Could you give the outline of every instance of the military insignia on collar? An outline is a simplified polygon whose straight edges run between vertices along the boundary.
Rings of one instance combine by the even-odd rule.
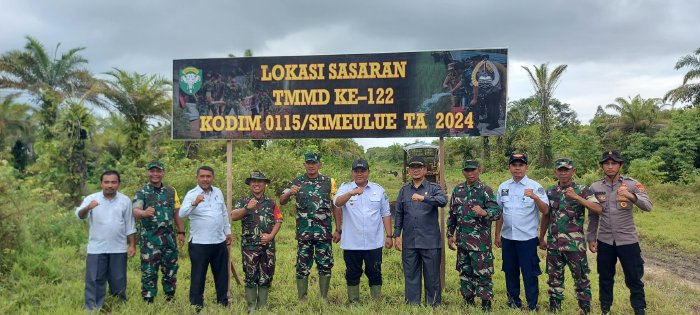
[[[509,194],[509,189],[501,189],[501,196],[508,196]]]

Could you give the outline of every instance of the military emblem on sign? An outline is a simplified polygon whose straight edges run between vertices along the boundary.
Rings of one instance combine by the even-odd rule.
[[[203,71],[194,67],[189,66],[179,71],[179,82],[180,90],[189,95],[193,95],[199,91],[202,85],[203,81]]]

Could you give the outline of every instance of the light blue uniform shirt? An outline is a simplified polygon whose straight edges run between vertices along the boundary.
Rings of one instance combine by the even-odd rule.
[[[201,187],[197,186],[186,194],[181,205],[179,212],[181,218],[189,217],[190,223],[190,241],[195,244],[218,244],[225,241],[227,235],[231,235],[231,228],[228,213],[223,195],[219,188],[212,186],[210,193],[205,193]],[[191,205],[199,194],[204,194],[204,200],[195,207]]]
[[[379,248],[383,246],[386,233],[384,232],[383,218],[391,215],[389,209],[389,202],[384,190],[380,185],[372,182],[368,182],[363,193],[350,198],[342,208],[342,234],[340,243],[340,247],[345,250],[371,250]],[[349,183],[344,183],[340,187],[335,195],[334,204],[339,196],[345,194],[357,187],[354,181]]]
[[[543,187],[538,183],[525,176],[521,181],[516,183],[512,178],[504,182],[498,187],[497,196],[497,202],[503,209],[503,224],[501,232],[501,237],[511,240],[516,240],[520,241],[529,240],[538,236],[539,211],[533,199],[524,196],[525,188],[533,189],[533,191],[544,203],[549,204],[549,200]]]
[[[79,211],[87,206],[92,200],[96,200],[99,204],[89,212],[85,219],[89,224],[89,235],[87,249],[87,254],[126,253],[128,248],[127,241],[127,236],[136,233],[135,226],[135,222],[132,212],[131,200],[122,193],[117,192],[114,198],[110,199],[105,198],[103,192],[97,192],[86,197],[81,204],[75,211],[75,215],[80,219],[79,215]]]

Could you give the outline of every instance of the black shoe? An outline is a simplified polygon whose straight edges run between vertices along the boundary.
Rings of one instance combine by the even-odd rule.
[[[166,298],[165,298],[167,302],[170,302],[174,300],[175,299],[174,294],[166,294]]]
[[[143,299],[146,303],[151,304],[155,303],[154,302],[154,298],[152,297],[143,297]]]
[[[552,298],[550,298],[549,305],[549,312],[555,313],[561,311],[561,303],[559,300]]]
[[[610,313],[610,306],[605,306],[601,305],[601,313],[604,315],[609,315]]]
[[[466,299],[466,304],[469,306],[475,306],[475,302],[474,297],[471,297]]]
[[[521,307],[519,304],[514,301],[515,300],[509,297],[508,300],[507,305],[509,308],[516,309],[520,309]]]
[[[486,312],[490,312],[492,309],[492,301],[490,300],[482,300],[482,311]]]
[[[645,315],[645,310],[644,308],[640,308],[638,309],[634,309],[634,314],[637,315]]]

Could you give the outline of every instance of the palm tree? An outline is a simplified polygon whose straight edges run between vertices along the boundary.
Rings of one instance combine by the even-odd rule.
[[[664,101],[669,101],[673,104],[680,102],[686,102],[695,107],[700,106],[700,83],[689,83],[689,81],[700,78],[700,47],[694,51],[695,56],[691,55],[687,55],[680,58],[675,67],[676,70],[687,67],[690,68],[683,78],[683,84],[667,93],[664,98]]]
[[[550,140],[551,134],[550,111],[550,100],[558,84],[559,80],[566,69],[568,65],[557,65],[550,73],[547,62],[539,67],[533,65],[534,73],[527,67],[523,66],[529,76],[532,85],[535,91],[535,96],[538,100],[540,121],[540,129],[541,133],[540,142],[540,149],[539,166],[544,168],[549,167],[552,161],[552,146]]]
[[[104,86],[101,92],[109,102],[101,105],[109,110],[113,110],[123,115],[126,121],[127,147],[124,153],[128,158],[135,158],[146,147],[149,129],[149,120],[169,117],[172,101],[168,94],[171,82],[159,76],[133,73],[116,68],[106,73],[113,78],[104,82]]]
[[[651,135],[664,125],[660,115],[665,104],[659,99],[655,98],[643,99],[640,95],[636,95],[634,98],[630,97],[626,99],[621,97],[615,98],[615,103],[606,105],[606,108],[614,110],[618,114],[617,121],[613,126],[621,129],[627,132],[639,132]]]
[[[31,128],[31,124],[29,117],[30,107],[25,104],[20,104],[15,101],[19,94],[15,93],[4,97],[0,103],[0,153],[4,152],[6,148],[5,145],[9,143],[13,143],[17,140],[25,138]]]
[[[21,90],[33,96],[40,106],[41,125],[46,139],[52,138],[50,130],[55,123],[58,115],[58,107],[66,98],[81,98],[85,92],[89,90],[96,81],[88,70],[82,68],[88,61],[78,53],[85,49],[84,47],[72,48],[58,57],[59,43],[51,56],[41,42],[27,35],[27,43],[23,50],[12,50],[0,56],[0,88]],[[84,99],[88,101],[97,102],[97,95],[93,95]]]

